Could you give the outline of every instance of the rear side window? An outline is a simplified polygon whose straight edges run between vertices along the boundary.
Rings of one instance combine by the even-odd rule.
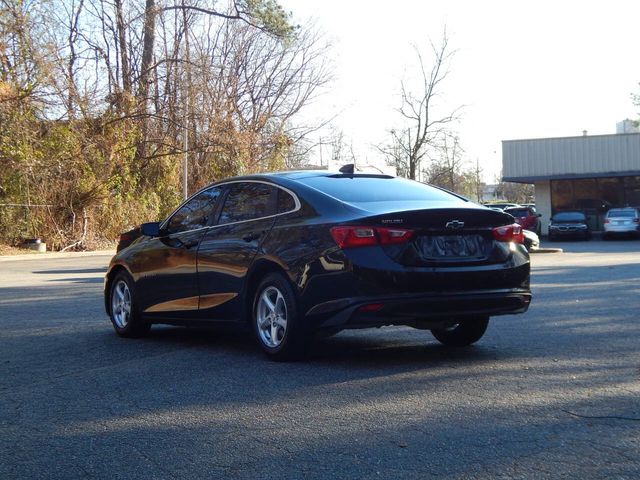
[[[295,201],[291,194],[281,189],[277,189],[278,200],[277,209],[278,213],[285,213],[294,210],[296,205]]]
[[[226,199],[219,218],[218,224],[223,224],[243,221],[255,219],[276,214],[276,188],[263,183],[245,182],[232,184],[228,195]]]
[[[202,228],[208,225],[214,213],[216,202],[221,192],[221,187],[213,187],[198,194],[189,200],[176,211],[167,224],[166,228],[169,233],[177,233]]]
[[[391,177],[338,176],[328,177],[323,176],[303,178],[302,182],[316,189],[342,201],[350,203],[384,202],[395,201],[456,201],[465,202],[456,196],[430,186],[414,181]]]

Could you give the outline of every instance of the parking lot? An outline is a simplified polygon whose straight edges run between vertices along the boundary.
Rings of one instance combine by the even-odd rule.
[[[158,478],[325,479],[416,478],[640,478],[640,240],[596,241],[555,243],[566,252],[532,255],[532,306],[526,315],[496,317],[477,346],[458,350],[441,347],[428,332],[399,327],[347,332],[317,341],[307,362],[280,365],[265,359],[249,337],[241,333],[155,326],[147,339],[131,340],[116,337],[103,310],[102,283],[108,255],[0,260],[0,478]]]

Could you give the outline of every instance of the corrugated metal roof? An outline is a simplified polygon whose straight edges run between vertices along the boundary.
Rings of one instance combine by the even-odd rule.
[[[591,176],[595,177],[628,175],[637,175],[640,170],[640,133],[623,134],[537,139],[511,140],[502,142],[503,164],[503,179],[510,181],[529,181],[533,179],[567,178]]]

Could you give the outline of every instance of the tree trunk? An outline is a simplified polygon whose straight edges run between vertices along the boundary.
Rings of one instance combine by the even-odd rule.
[[[155,41],[155,23],[157,11],[156,10],[155,0],[146,0],[143,33],[143,49],[141,63],[141,70],[139,79],[137,103],[140,115],[140,134],[138,144],[136,150],[136,156],[138,159],[145,158],[146,154],[146,142],[148,131],[148,100],[150,72],[152,65],[153,53],[153,49]]]
[[[128,114],[128,100],[131,94],[132,81],[130,74],[128,55],[128,47],[126,37],[126,27],[122,7],[122,0],[115,0],[116,18],[116,22],[118,47],[120,55],[122,83],[122,86],[124,94],[124,98],[118,100],[118,107]]]

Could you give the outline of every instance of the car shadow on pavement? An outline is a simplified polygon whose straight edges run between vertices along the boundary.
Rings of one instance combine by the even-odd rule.
[[[105,280],[101,277],[75,277],[77,278],[51,279],[47,280],[48,282],[73,283],[84,283],[103,284]]]
[[[104,274],[108,271],[106,266],[104,267],[95,268],[77,269],[68,269],[46,270],[42,270],[34,271],[31,273],[38,274],[56,275],[79,274]]]

